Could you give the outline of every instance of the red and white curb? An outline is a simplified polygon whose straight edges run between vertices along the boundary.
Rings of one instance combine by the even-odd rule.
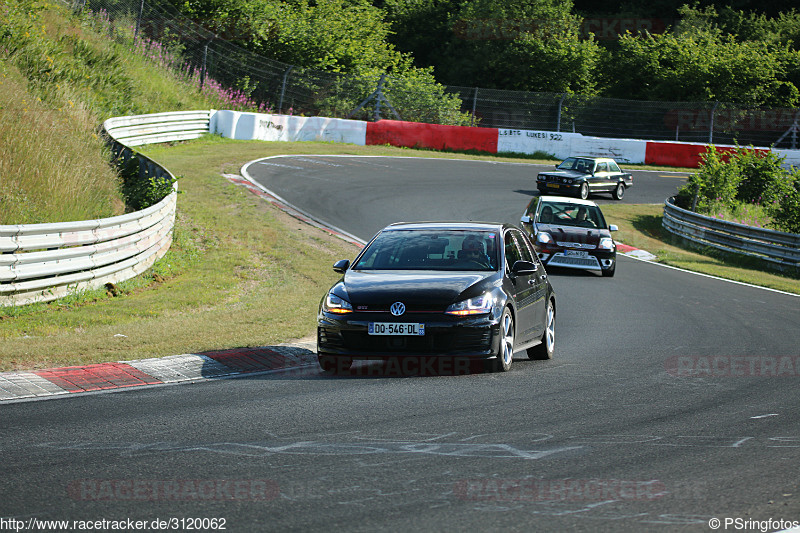
[[[649,252],[627,245],[621,243],[617,243],[617,250],[624,255],[638,259],[648,261],[653,261],[657,259],[657,257]]]
[[[245,348],[118,362],[113,362],[51,369],[0,373],[0,402],[35,399],[86,392],[94,392],[150,385],[158,385],[185,382],[196,382],[251,373],[292,369],[316,365],[316,341],[302,341],[298,343],[256,348]]]

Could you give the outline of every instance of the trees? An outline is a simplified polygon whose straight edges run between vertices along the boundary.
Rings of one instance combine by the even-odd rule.
[[[393,20],[398,36],[409,36],[415,50],[424,48],[423,42],[429,42],[433,50],[425,56],[438,62],[433,66],[440,81],[453,85],[519,90],[593,93],[596,87],[594,71],[602,52],[592,39],[582,39],[580,33],[580,17],[571,13],[571,1],[547,0],[533,3],[519,0],[468,0],[464,2],[435,2],[431,0],[419,0],[401,5],[397,0],[387,3],[388,16]],[[431,33],[421,32],[423,15],[432,16]],[[414,36],[409,35],[410,27],[417,28]]]
[[[672,32],[659,35],[636,36],[629,34],[620,39],[618,52],[612,54],[606,66],[608,75],[605,93],[612,97],[675,101],[724,101],[746,106],[795,107],[800,101],[800,91],[795,83],[800,52],[792,48],[789,42],[783,43],[777,38],[765,40],[740,40],[736,35],[724,32],[718,24],[716,12],[711,8],[702,11],[685,7],[681,10],[682,18]],[[761,34],[752,24],[764,20],[756,18],[748,25],[738,18],[740,31],[750,28],[748,35]]]

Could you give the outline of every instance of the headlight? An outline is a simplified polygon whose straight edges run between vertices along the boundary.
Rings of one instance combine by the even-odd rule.
[[[445,312],[447,314],[461,316],[484,314],[491,312],[494,302],[494,298],[488,293],[483,294],[483,295],[455,303],[449,306]]]
[[[603,250],[608,250],[610,251],[614,249],[614,244],[613,239],[609,238],[602,238],[599,243],[598,245],[598,249]]]
[[[326,297],[323,306],[324,311],[335,314],[345,314],[353,311],[352,304],[329,291]]]
[[[540,244],[545,245],[553,242],[553,239],[549,233],[545,232],[542,232],[537,234],[536,240],[538,244]]]

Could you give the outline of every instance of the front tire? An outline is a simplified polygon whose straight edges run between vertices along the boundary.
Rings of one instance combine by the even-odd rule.
[[[616,200],[622,200],[625,194],[625,185],[621,182],[619,183],[618,183],[615,189],[612,194],[613,198]]]
[[[610,268],[603,270],[602,271],[602,276],[605,277],[613,277],[615,274],[616,262],[615,260],[613,264]]]
[[[555,308],[552,300],[549,300],[546,312],[546,326],[540,344],[528,349],[527,353],[530,360],[545,360],[552,359],[554,353],[555,341]]]
[[[507,372],[511,367],[513,361],[514,343],[515,336],[514,329],[514,322],[510,310],[506,308],[501,319],[500,326],[500,345],[495,359],[491,360],[490,366],[492,371],[497,372]]]
[[[580,198],[584,200],[586,200],[589,196],[589,188],[588,183],[584,182],[583,182],[580,187],[579,194]]]
[[[329,374],[341,374],[347,372],[351,367],[353,362],[352,358],[328,356],[318,354],[318,361],[319,365],[323,371]]]

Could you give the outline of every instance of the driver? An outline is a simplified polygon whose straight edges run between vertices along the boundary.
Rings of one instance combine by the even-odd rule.
[[[485,251],[484,243],[478,238],[474,236],[469,236],[464,239],[460,252],[458,254],[458,259],[459,263],[470,263],[468,262],[483,264],[487,264],[487,257]]]
[[[588,218],[588,212],[585,207],[581,206],[578,210],[576,219],[579,226],[585,226],[596,227],[594,222]]]

